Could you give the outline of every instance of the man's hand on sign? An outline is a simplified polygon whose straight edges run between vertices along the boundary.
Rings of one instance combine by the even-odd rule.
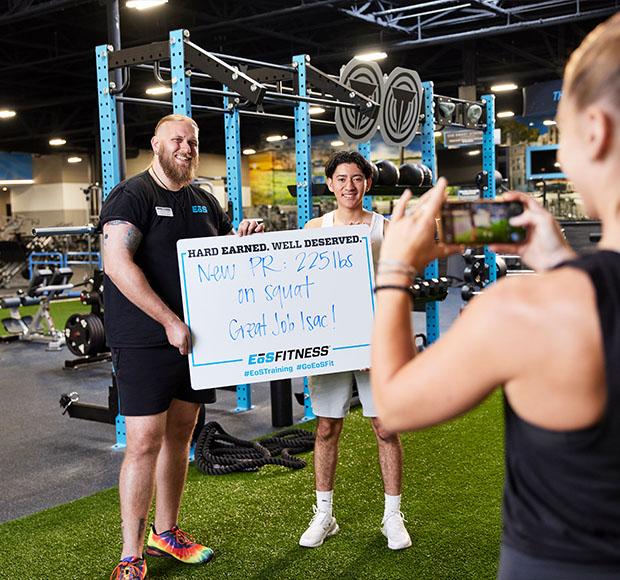
[[[245,219],[240,222],[238,227],[237,234],[241,236],[249,235],[255,233],[259,233],[264,232],[264,225],[263,223],[253,219]]]
[[[187,325],[179,319],[175,317],[169,323],[165,325],[166,336],[170,344],[178,349],[181,355],[185,356],[189,353],[190,345],[190,331]]]

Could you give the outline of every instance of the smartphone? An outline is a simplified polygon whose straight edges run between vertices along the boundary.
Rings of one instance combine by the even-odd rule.
[[[453,244],[479,245],[493,243],[511,243],[518,244],[524,242],[527,233],[525,228],[514,227],[509,224],[509,219],[520,214],[524,211],[523,205],[520,201],[481,200],[477,201],[463,201],[447,202],[443,204],[441,212],[440,237],[444,243]]]

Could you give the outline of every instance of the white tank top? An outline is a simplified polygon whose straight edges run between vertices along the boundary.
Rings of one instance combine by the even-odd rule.
[[[378,264],[380,250],[384,235],[384,226],[385,220],[384,216],[375,212],[371,212],[372,214],[370,228],[371,249],[373,257],[373,262],[375,273],[377,270],[377,262]],[[321,227],[334,227],[334,218],[335,210],[322,215]]]

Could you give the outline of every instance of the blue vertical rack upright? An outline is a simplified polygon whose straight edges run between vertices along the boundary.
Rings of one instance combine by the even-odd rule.
[[[297,222],[298,228],[302,229],[311,218],[312,176],[311,149],[311,131],[309,109],[308,102],[298,101],[294,107],[295,137],[296,167],[297,209]],[[299,96],[307,97],[307,84],[306,67],[309,57],[303,54],[294,56],[292,60],[293,66],[296,70],[298,91]],[[304,421],[310,420],[314,418],[308,387],[307,377],[304,381]]]
[[[434,110],[433,105],[434,91],[432,82],[423,82],[422,84],[424,91],[424,122],[422,126],[421,136],[422,144],[422,163],[431,169],[434,184],[437,178],[437,170],[434,131]],[[437,340],[440,334],[439,307],[439,302],[428,302],[425,307],[426,315],[426,334],[429,344]],[[439,272],[438,261],[434,260],[425,268],[424,277],[428,279],[439,277]]]
[[[226,175],[226,183],[228,198],[232,205],[232,216],[233,226],[237,229],[243,217],[240,136],[240,118],[239,111],[235,106],[229,96],[225,96],[223,100],[225,111],[224,115],[225,131]],[[236,386],[237,405],[234,412],[238,413],[252,409],[252,396],[251,385],[244,384]],[[227,87],[223,85],[223,90],[228,91]]]
[[[96,49],[96,58],[100,136],[100,143],[102,163],[102,176],[103,186],[102,190],[103,200],[105,200],[113,188],[120,180],[120,166],[115,98],[110,91],[108,56],[111,47],[107,45],[98,45]],[[126,447],[126,435],[125,418],[118,413],[115,420],[116,448]]]
[[[483,95],[482,100],[486,106],[486,114],[487,120],[486,127],[483,134],[483,146],[482,150],[483,164],[483,170],[487,175],[487,182],[486,187],[483,187],[483,198],[492,199],[496,198],[495,170],[496,162],[494,133],[495,125],[494,121],[495,117],[495,99],[494,95]],[[496,281],[497,277],[497,272],[495,254],[486,245],[484,249],[485,263],[488,267],[488,283],[490,284]]]
[[[371,156],[371,144],[369,140],[358,145],[358,150],[361,155],[370,162]],[[369,211],[372,211],[372,200],[370,195],[365,195],[363,201],[363,208]]]

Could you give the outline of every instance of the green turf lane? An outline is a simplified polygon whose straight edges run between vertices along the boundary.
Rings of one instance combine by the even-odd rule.
[[[64,300],[52,301],[50,305],[50,312],[58,330],[63,330],[67,319],[74,313],[89,313],[92,307],[84,305],[77,299]],[[39,305],[20,307],[19,311],[21,316],[25,316],[29,315],[34,317]],[[9,309],[0,309],[0,320],[11,316]],[[0,336],[7,336],[8,334],[5,330],[3,325],[0,323]]]
[[[496,393],[471,414],[442,426],[403,436],[405,451],[405,477],[402,508],[414,543],[413,547],[398,553],[389,550],[379,529],[384,503],[374,439],[369,422],[361,416],[359,408],[345,421],[337,477],[334,509],[341,531],[318,549],[302,549],[297,543],[313,512],[313,475],[310,467],[295,472],[269,465],[258,472],[223,476],[204,476],[191,467],[180,525],[213,548],[217,556],[211,564],[195,567],[149,558],[149,578],[169,579],[220,578],[291,580],[349,578],[353,579],[480,580],[495,578],[500,538],[500,512],[503,469],[503,447],[501,397]],[[48,579],[107,579],[118,558],[120,547],[120,519],[116,488],[0,526],[0,578]],[[62,486],[62,473],[57,478]]]

